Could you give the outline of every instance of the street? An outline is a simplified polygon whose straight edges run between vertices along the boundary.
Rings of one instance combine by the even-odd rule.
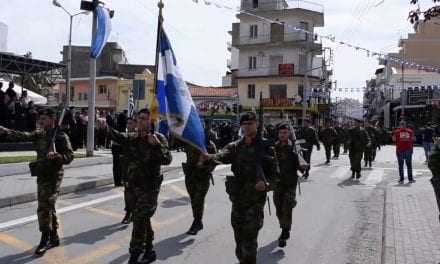
[[[329,166],[322,165],[324,151],[315,152],[313,169],[309,180],[301,184],[302,194],[297,196],[298,204],[294,211],[294,225],[291,238],[284,249],[277,248],[277,239],[280,232],[272,203],[272,214],[270,217],[266,205],[264,226],[260,233],[258,263],[296,263],[300,264],[321,263],[436,263],[440,260],[440,247],[438,241],[440,231],[432,188],[428,183],[431,174],[422,163],[422,152],[418,148],[415,155],[415,172],[417,183],[413,185],[397,185],[397,174],[392,147],[387,147],[380,152],[372,170],[364,170],[360,182],[351,181],[347,155],[343,155]],[[132,227],[119,224],[123,216],[123,189],[104,186],[98,188],[62,196],[57,204],[60,223],[61,246],[51,250],[41,259],[33,258],[33,251],[39,239],[35,202],[0,209],[0,263],[125,263],[128,259],[128,245]],[[157,213],[154,217],[155,243],[159,263],[213,263],[217,264],[237,263],[234,253],[235,246],[230,220],[230,203],[224,189],[224,176],[230,173],[229,166],[220,165],[215,172],[215,186],[211,186],[207,197],[204,223],[205,229],[194,237],[185,234],[192,221],[191,210],[183,179],[183,173],[179,167],[165,172]],[[419,215],[411,216],[415,209]],[[405,217],[412,222],[405,223]],[[412,247],[409,255],[406,249]],[[417,222],[421,216],[423,222]]]

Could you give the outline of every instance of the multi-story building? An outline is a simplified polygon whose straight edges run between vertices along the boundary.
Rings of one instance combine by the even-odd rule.
[[[318,113],[317,103],[324,103],[324,98],[319,97],[313,100],[311,94],[322,92],[325,86],[322,80],[329,72],[326,66],[325,59],[321,56],[323,52],[322,44],[316,42],[315,28],[324,26],[324,13],[322,5],[299,1],[271,0],[241,0],[241,11],[237,16],[240,22],[232,24],[232,41],[228,47],[231,52],[231,59],[227,61],[230,72],[223,79],[223,85],[232,85],[238,87],[240,103],[244,110],[255,109],[259,104],[259,93],[263,92],[263,105],[265,109],[265,119],[269,122],[277,122],[285,119],[285,113],[295,122],[301,119],[302,105],[303,98],[307,101],[307,112],[309,116]],[[300,31],[296,28],[304,29],[309,32]]]
[[[370,120],[380,120],[384,122],[385,127],[390,128],[398,124],[398,121],[403,117],[415,125],[419,125],[430,121],[434,115],[431,114],[433,100],[440,99],[440,75],[439,73],[426,70],[427,66],[434,66],[438,67],[440,64],[440,55],[438,51],[440,48],[440,29],[438,26],[440,19],[433,19],[415,26],[415,33],[408,34],[408,38],[400,39],[399,44],[400,52],[387,54],[389,58],[395,58],[402,59],[415,64],[424,65],[419,69],[415,68],[410,65],[397,62],[387,59],[380,59],[381,66],[375,72],[376,78],[367,81],[367,87],[364,98],[364,106],[367,110],[367,118]]]
[[[8,26],[4,23],[0,22],[0,52],[6,52],[7,50],[8,31]]]

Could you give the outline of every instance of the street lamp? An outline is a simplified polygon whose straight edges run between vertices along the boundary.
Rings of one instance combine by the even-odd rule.
[[[69,106],[71,99],[70,87],[71,85],[71,63],[72,57],[71,59],[72,38],[72,26],[73,18],[77,16],[82,14],[86,14],[86,16],[89,12],[90,11],[85,11],[73,14],[71,13],[58,2],[58,0],[53,0],[52,2],[54,6],[63,9],[65,13],[69,15],[70,20],[69,35],[68,51],[67,60],[67,64],[66,85],[66,106]]]

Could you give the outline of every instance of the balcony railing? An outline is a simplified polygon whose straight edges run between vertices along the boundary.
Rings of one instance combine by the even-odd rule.
[[[251,1],[246,1],[242,0],[241,10],[249,11],[262,10],[279,10],[294,9],[299,8],[316,12],[324,13],[324,5],[310,1],[300,0],[265,0],[261,1],[256,5]]]
[[[296,105],[296,99],[292,98],[264,98],[263,100],[262,98],[262,103],[263,107],[291,107]]]
[[[314,45],[312,44],[320,45],[319,43],[315,43],[315,37],[307,33],[297,31],[299,32],[294,32],[281,34],[277,33],[265,34],[259,35],[255,37],[251,36],[245,35],[234,37],[233,35],[233,39],[232,46],[247,45],[252,45],[265,44],[283,42],[287,43],[289,42],[291,43],[296,42],[302,45]],[[238,32],[233,32],[236,33],[238,36]]]
[[[281,74],[280,75],[280,70],[279,66],[259,66],[255,69],[240,68],[237,73],[237,77],[253,77],[270,76],[291,77],[292,77],[297,74],[302,75],[304,74],[305,70],[304,70],[295,66],[294,67],[294,72],[289,76],[285,72]],[[317,77],[321,78],[322,72],[321,74],[321,69],[315,69],[317,70],[309,71],[307,76],[312,77]]]

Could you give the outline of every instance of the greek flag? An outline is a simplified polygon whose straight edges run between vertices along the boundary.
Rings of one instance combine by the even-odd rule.
[[[128,100],[128,117],[133,117],[134,113],[135,106],[134,101],[133,91],[134,90],[130,89]]]
[[[162,118],[166,117],[166,120],[161,120],[159,124],[159,130],[162,134],[167,135],[171,134],[192,145],[203,151],[206,151],[204,130],[202,126],[201,122],[187,85],[183,79],[178,68],[175,55],[173,51],[169,40],[164,30],[161,30],[159,38],[160,48],[157,83],[156,90],[156,95],[159,106],[159,113]]]
[[[98,6],[95,11],[97,16],[97,29],[96,33],[93,37],[90,56],[93,58],[98,58],[101,53],[110,35],[111,29],[111,20],[109,12],[109,10],[101,6]]]

